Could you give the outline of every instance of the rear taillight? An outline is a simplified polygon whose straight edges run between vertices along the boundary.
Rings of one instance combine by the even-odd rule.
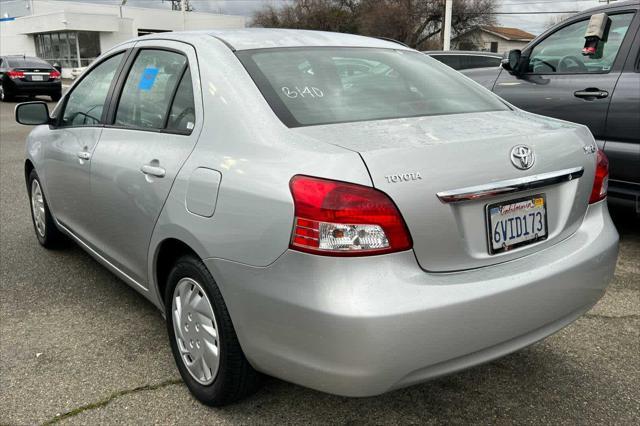
[[[61,77],[61,73],[56,70],[52,70],[54,71],[50,71],[49,76],[50,79],[60,79]]]
[[[25,76],[23,71],[10,70],[6,73],[9,78],[13,79],[24,78],[24,76]]]
[[[404,221],[396,206],[386,194],[373,188],[359,185],[304,176],[294,176],[289,183],[295,206],[295,222],[290,247],[296,250],[317,254],[332,256],[358,256],[387,253],[411,249],[412,241]]]
[[[596,153],[596,164],[595,177],[589,201],[590,204],[604,199],[607,195],[609,171],[609,165],[608,158],[602,150],[598,150]]]

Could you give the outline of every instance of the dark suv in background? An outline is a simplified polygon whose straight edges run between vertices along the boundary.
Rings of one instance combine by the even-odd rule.
[[[536,113],[587,125],[610,160],[610,184],[609,194],[613,199],[631,201],[640,210],[640,0],[613,3],[587,10],[576,15],[551,28],[536,38],[521,51],[511,51],[509,61],[503,61],[503,68],[463,71],[464,74],[482,84],[519,108]],[[587,26],[592,15],[605,12],[611,20],[607,38],[597,47],[600,53],[592,57],[582,55]]]
[[[58,101],[62,95],[62,89],[61,76],[60,72],[44,60],[34,57],[13,55],[0,57],[0,100],[4,102],[12,100],[16,96],[34,96],[43,95],[50,96],[53,101]]]

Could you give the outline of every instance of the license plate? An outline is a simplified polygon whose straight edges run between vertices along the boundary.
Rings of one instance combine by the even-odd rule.
[[[543,194],[526,197],[486,206],[488,231],[489,253],[494,254],[506,251],[542,240],[547,238],[546,198]]]
[[[43,76],[37,75],[32,75],[31,78],[32,81],[44,81],[44,80]]]

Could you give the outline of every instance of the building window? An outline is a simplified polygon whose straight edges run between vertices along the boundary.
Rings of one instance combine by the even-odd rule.
[[[37,56],[47,61],[52,64],[57,64],[65,68],[71,68],[87,66],[100,55],[100,47],[99,32],[63,32],[41,33],[35,35],[34,37]]]

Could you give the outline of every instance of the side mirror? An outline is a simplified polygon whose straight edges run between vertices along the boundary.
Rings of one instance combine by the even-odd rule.
[[[521,50],[515,49],[509,52],[507,58],[502,60],[502,67],[506,70],[511,72],[517,75],[520,73],[519,67],[521,59]]]
[[[15,109],[15,118],[18,123],[25,125],[36,125],[49,124],[51,121],[47,104],[42,101],[36,101],[32,102],[27,102],[18,104]]]

